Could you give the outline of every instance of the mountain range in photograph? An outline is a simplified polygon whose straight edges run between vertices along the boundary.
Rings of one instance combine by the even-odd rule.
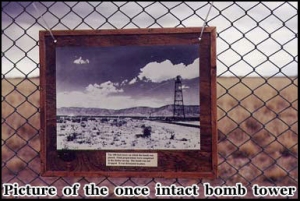
[[[146,116],[150,117],[151,116],[159,117],[164,116],[172,116],[173,114],[173,105],[167,105],[158,108],[144,107],[137,107],[115,110],[117,109],[113,109],[91,108],[70,107],[66,107],[58,108],[57,111],[57,115],[62,116],[131,116],[133,117]],[[195,105],[191,105],[189,106],[185,105],[184,108],[186,117],[199,117],[199,106]]]

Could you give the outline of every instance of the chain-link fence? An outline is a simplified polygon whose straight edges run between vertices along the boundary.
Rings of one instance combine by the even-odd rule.
[[[2,2],[2,156],[2,183],[12,183],[51,186],[56,186],[58,190],[58,197],[62,197],[61,192],[62,187],[78,182],[84,184],[93,182],[99,186],[106,186],[111,189],[110,197],[114,197],[113,190],[114,186],[147,186],[153,189],[157,181],[165,185],[188,185],[197,184],[202,190],[204,182],[221,186],[234,185],[239,182],[248,187],[247,197],[252,197],[251,188],[254,184],[269,186],[298,186],[298,76],[297,72],[298,58],[297,46],[298,38],[298,4],[294,2],[215,2],[208,17],[207,26],[217,26],[217,54],[218,84],[217,88],[218,104],[218,146],[219,176],[216,180],[198,179],[124,178],[112,178],[108,177],[92,178],[40,177],[39,140],[39,81],[37,77],[39,71],[38,30],[51,29],[75,30],[80,29],[108,29],[182,27],[198,27],[202,25],[210,5],[208,2],[34,2],[45,21],[41,18],[31,2]],[[149,197],[155,197],[153,192]],[[82,191],[79,196],[84,197]]]

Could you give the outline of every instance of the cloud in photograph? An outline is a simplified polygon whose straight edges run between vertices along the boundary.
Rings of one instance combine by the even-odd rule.
[[[166,60],[162,62],[153,62],[149,63],[144,67],[140,69],[140,71],[139,75],[130,81],[129,84],[132,84],[139,80],[144,80],[142,79],[150,80],[153,82],[157,82],[157,83],[171,79],[173,79],[178,75],[182,75],[180,76],[184,79],[191,79],[197,77],[199,77],[199,58],[195,59],[193,63],[189,65],[186,65],[182,63],[174,65],[170,60]]]
[[[132,84],[127,83],[127,84],[114,83],[110,81],[100,83],[88,84],[83,91],[75,90],[77,89],[59,92],[57,94],[57,108],[66,107],[100,108],[111,109],[121,109],[135,107],[151,107],[156,108],[172,104],[174,100],[174,80],[170,80],[159,83],[151,82],[145,82],[142,80]],[[184,103],[187,105],[195,105],[199,104],[199,77],[188,80],[183,80],[183,86],[182,84],[184,99]]]
[[[191,87],[184,85],[182,85],[182,89],[189,89]]]
[[[77,91],[65,92],[61,92],[57,94],[57,108],[66,107],[75,107],[94,108],[117,109],[121,109],[140,106],[156,107],[160,107],[166,104],[166,102],[154,96],[150,98],[148,97],[133,97],[124,93],[123,89],[116,89],[113,84],[107,83],[103,83],[99,85],[97,84],[87,86],[84,92]]]
[[[110,81],[106,81],[108,82],[101,83],[100,85],[96,84],[91,84],[86,87],[86,91],[90,93],[93,93],[97,95],[99,94],[103,95],[107,95],[106,96],[113,93],[121,93],[125,91],[122,89],[117,89],[116,86],[120,85],[117,83],[113,83]]]
[[[123,89],[117,89],[118,83],[114,83],[110,81],[99,84],[95,83],[96,84],[90,84],[86,86],[84,91],[72,91],[66,92],[68,91],[62,92],[57,94],[57,107],[70,107],[101,108],[113,109],[117,107],[119,109],[124,107],[124,99],[130,99],[130,96],[123,95]],[[113,94],[115,96],[110,96]]]
[[[85,60],[81,58],[83,57],[78,57],[80,58],[74,60],[73,63],[76,64],[89,64],[90,63],[89,59],[85,59]]]

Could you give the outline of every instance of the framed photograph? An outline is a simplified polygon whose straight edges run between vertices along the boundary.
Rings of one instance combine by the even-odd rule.
[[[198,38],[202,28],[127,29],[119,30],[102,30],[52,31],[53,36],[47,31],[40,31],[40,52],[41,128],[41,152],[42,176],[94,176],[139,177],[192,178],[215,178],[217,174],[216,90],[216,27],[205,28],[201,42]]]

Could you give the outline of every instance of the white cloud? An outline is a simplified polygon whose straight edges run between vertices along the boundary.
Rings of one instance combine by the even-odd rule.
[[[90,84],[86,87],[84,92],[76,91],[67,92],[63,92],[57,93],[57,108],[64,107],[76,107],[95,108],[118,109],[128,108],[133,107],[142,106],[155,107],[159,107],[163,106],[167,104],[172,104],[172,100],[171,96],[168,101],[160,99],[156,97],[145,97],[141,96],[137,98],[132,97],[124,94],[124,90],[116,88],[116,83],[110,82],[112,81],[108,81],[100,84]]]
[[[187,89],[191,87],[184,85],[183,86],[182,84],[182,89]]]
[[[174,65],[171,61],[167,60],[164,61],[160,63],[156,62],[152,62],[147,64],[146,66],[142,68],[140,74],[135,78],[130,81],[129,84],[131,84],[135,83],[138,79],[142,80],[144,77],[154,82],[158,83],[167,80],[175,78],[178,75],[182,75],[180,76],[184,79],[190,79],[195,78],[199,76],[199,59],[197,58],[192,64],[188,65],[187,66],[182,63]]]
[[[89,64],[89,60],[88,59],[84,60],[83,61],[82,57],[79,57],[79,58],[73,61],[73,63],[78,64]]]
[[[131,85],[137,82],[138,79],[136,78],[132,79],[128,84]]]
[[[126,80],[122,81],[120,85],[123,86],[127,84],[128,82],[127,78]]]
[[[123,89],[116,89],[118,88],[114,87],[118,85],[118,83],[113,83],[110,81],[106,81],[108,82],[101,83],[100,85],[96,84],[93,85],[91,84],[86,87],[86,91],[89,93],[95,94],[108,95],[112,93],[120,93],[124,92]]]
[[[110,81],[99,84],[89,84],[86,88],[84,92],[77,91],[67,92],[57,93],[57,107],[92,107],[112,109],[118,108],[119,109],[124,107],[126,103],[123,99],[128,99],[131,97],[122,95],[123,91],[124,93],[123,89],[117,89],[115,85],[117,84]],[[110,95],[115,94],[112,96]]]

